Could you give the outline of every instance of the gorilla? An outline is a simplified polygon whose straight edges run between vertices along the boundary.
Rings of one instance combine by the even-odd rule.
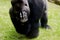
[[[48,20],[47,15],[46,9],[47,11],[46,2],[48,0],[11,0],[12,7],[10,8],[9,13],[13,24],[17,32],[21,34],[26,35],[27,38],[36,38],[39,34],[39,19],[41,23],[41,27],[44,28],[50,28],[49,25],[47,25]]]
[[[11,1],[12,6],[9,11],[11,19],[14,25],[14,27],[15,27],[17,32],[23,34],[27,34],[28,33],[30,28],[28,27],[30,27],[29,24],[30,26],[28,19],[30,13],[30,9],[28,3],[28,1],[26,0],[11,0]]]

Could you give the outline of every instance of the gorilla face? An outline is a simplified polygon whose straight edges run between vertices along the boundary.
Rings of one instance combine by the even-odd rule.
[[[18,14],[21,22],[25,22],[28,21],[28,17],[30,13],[30,8],[29,7],[28,0],[13,0],[11,1],[13,9],[17,11],[17,16]]]
[[[23,0],[22,11],[23,12],[20,12],[21,23],[22,22],[24,22],[28,21],[28,17],[30,13],[29,4],[28,6],[28,1],[27,0]]]

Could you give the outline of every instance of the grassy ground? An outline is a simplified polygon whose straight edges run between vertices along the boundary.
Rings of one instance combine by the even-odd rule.
[[[10,1],[8,0],[0,0],[0,40],[30,40],[26,38],[22,36],[16,32],[10,19],[9,13],[9,9],[11,6]],[[38,38],[32,39],[31,40],[60,40],[60,6],[56,5],[52,3],[48,3],[48,20],[49,18],[48,23],[51,27],[51,29],[44,29],[40,28],[39,30],[40,30]]]

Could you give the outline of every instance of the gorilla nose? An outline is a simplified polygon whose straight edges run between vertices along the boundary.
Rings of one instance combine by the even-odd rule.
[[[27,6],[27,4],[24,5]]]

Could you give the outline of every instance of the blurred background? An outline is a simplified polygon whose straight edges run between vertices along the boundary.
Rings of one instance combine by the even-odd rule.
[[[50,2],[60,5],[60,0],[47,0]]]
[[[33,39],[29,39],[25,38],[26,37],[22,35],[18,33],[17,33],[11,21],[9,13],[9,9],[11,8],[11,0],[0,0],[0,40],[60,40],[60,0],[48,0],[48,4],[47,2],[48,6],[47,8],[49,9],[47,10],[48,16],[48,25],[50,25],[51,29],[47,29],[39,28],[39,36],[37,38]]]

